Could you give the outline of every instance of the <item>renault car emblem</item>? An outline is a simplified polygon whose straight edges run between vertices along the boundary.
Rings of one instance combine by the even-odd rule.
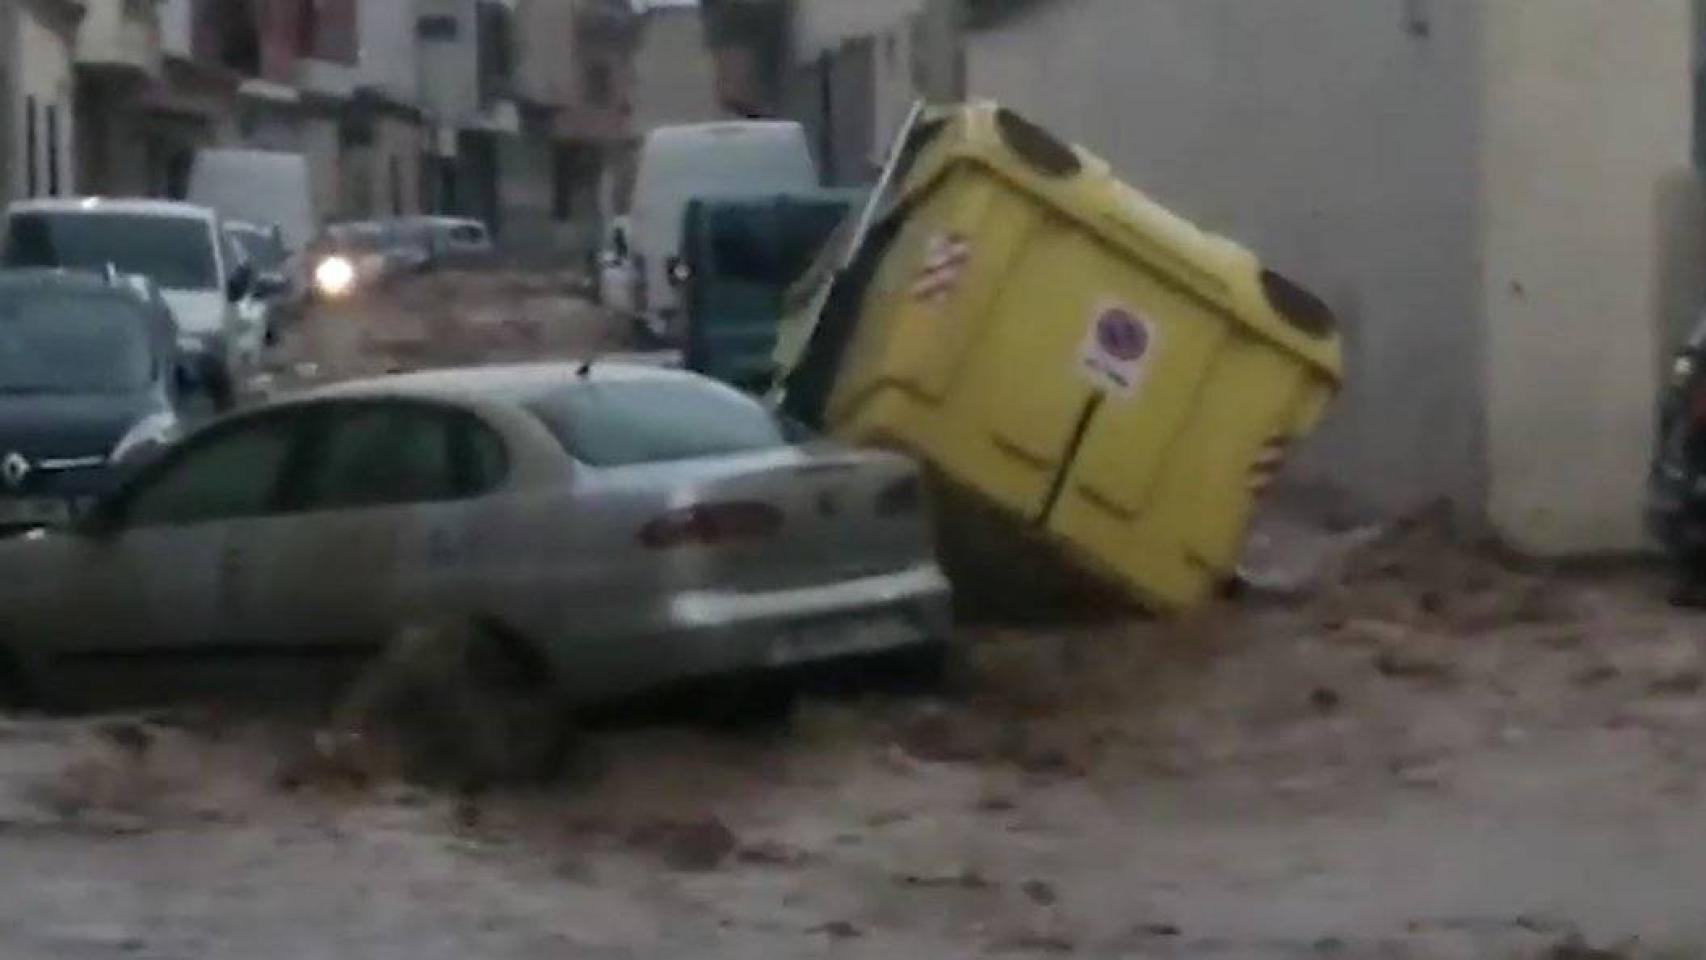
[[[31,472],[31,464],[25,457],[15,451],[0,460],[0,479],[9,487],[15,489],[21,487]]]

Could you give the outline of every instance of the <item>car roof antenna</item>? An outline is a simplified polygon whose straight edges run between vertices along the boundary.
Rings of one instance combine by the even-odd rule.
[[[592,373],[596,358],[587,358],[581,363],[576,372],[576,376],[581,379],[588,379]]]

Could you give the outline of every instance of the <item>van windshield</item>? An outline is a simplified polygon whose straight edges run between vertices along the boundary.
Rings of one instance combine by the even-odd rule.
[[[95,212],[22,212],[11,215],[0,262],[11,267],[65,268],[101,272],[111,266],[119,272],[144,276],[163,289],[186,290],[219,289],[212,239],[207,222],[189,217]]]

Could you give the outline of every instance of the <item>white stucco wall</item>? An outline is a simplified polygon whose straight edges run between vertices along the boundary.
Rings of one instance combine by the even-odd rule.
[[[1206,228],[1237,238],[1329,300],[1347,327],[1348,389],[1294,472],[1339,483],[1379,507],[1401,507],[1445,495],[1478,510],[1483,492],[1480,292],[1474,239],[1480,66],[1478,13],[1484,0],[1421,3],[1422,22],[1411,22],[1399,0],[1054,0],[994,29],[975,31],[967,38],[970,94],[997,98],[1100,153],[1134,185]]]
[[[413,103],[418,96],[419,86],[416,31],[417,3],[413,0],[367,0],[358,4],[360,48],[358,72],[362,84],[381,90],[400,102]]]
[[[157,6],[161,51],[166,55],[186,59],[191,54],[193,41],[193,12],[191,0],[161,0]]]
[[[1486,139],[1480,202],[1484,209],[1491,518],[1504,537],[1535,553],[1570,553],[1640,546],[1643,473],[1652,448],[1653,407],[1662,342],[1674,308],[1662,285],[1671,244],[1698,249],[1699,207],[1675,182],[1691,179],[1691,71],[1694,21],[1688,0],[1607,3],[1602,0],[1501,1],[1490,5],[1486,39]]]
[[[38,174],[37,195],[47,194],[49,186],[47,173],[50,157],[46,111],[50,105],[57,111],[57,161],[59,194],[72,195],[77,192],[74,126],[75,110],[72,54],[72,41],[40,21],[27,5],[19,9],[13,115],[16,125],[10,136],[10,148],[13,152],[14,189],[20,193],[27,191],[31,158],[27,156],[26,107],[33,100],[36,107],[37,151],[33,161]]]
[[[472,121],[480,113],[477,28],[474,3],[470,0],[416,0],[418,16],[439,16],[456,17],[458,26],[455,38],[448,40],[421,40],[418,47],[419,104],[434,121],[453,126]]]
[[[696,7],[659,7],[646,12],[640,43],[635,55],[632,128],[639,135],[660,126],[727,119],[728,115],[717,101],[716,74],[712,53],[706,46],[702,20]]]

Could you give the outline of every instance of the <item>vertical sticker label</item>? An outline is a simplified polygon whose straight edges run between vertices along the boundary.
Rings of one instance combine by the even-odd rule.
[[[1153,347],[1154,325],[1143,313],[1119,304],[1107,304],[1095,312],[1080,353],[1080,367],[1094,385],[1107,391],[1125,396],[1132,395],[1140,383],[1144,364]]]

